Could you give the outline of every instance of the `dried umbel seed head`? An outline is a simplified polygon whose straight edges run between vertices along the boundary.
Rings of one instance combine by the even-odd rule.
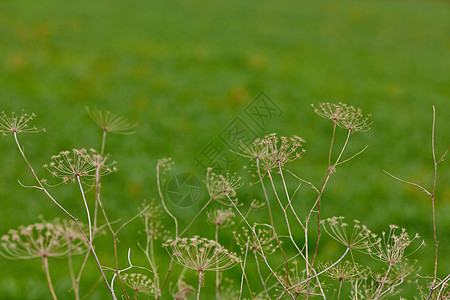
[[[308,288],[308,281],[306,278],[306,271],[300,268],[298,261],[293,261],[290,265],[289,276],[286,276],[286,269],[283,268],[284,274],[279,274],[278,277],[283,279],[285,283],[287,289],[294,295],[296,299],[301,295],[311,294],[315,294],[317,291],[317,286],[311,283]]]
[[[138,273],[130,273],[132,274],[127,274],[122,277],[122,281],[129,287],[135,291],[135,293],[141,293],[149,295],[153,294],[155,289],[155,286],[152,280],[145,275]]]
[[[78,234],[73,231],[73,226],[66,222],[61,222],[58,218],[50,222],[42,220],[42,222],[24,226],[20,226],[17,230],[13,229],[9,230],[8,234],[2,236],[0,246],[0,255],[10,259],[28,259],[40,257],[54,257],[66,255],[69,251],[73,254],[81,254],[86,248],[82,234]]]
[[[232,210],[231,208],[225,209],[221,208],[223,209],[211,210],[207,211],[207,216],[208,222],[215,225],[220,228],[225,228],[233,225],[234,223],[232,219],[234,218],[235,214]]]
[[[5,136],[12,133],[35,133],[41,131],[45,131],[45,129],[40,130],[35,126],[30,126],[30,122],[35,116],[34,112],[30,115],[29,115],[22,111],[19,115],[12,111],[11,115],[6,115],[4,111],[0,115],[0,132]]]
[[[256,170],[264,173],[270,170],[283,168],[286,163],[293,161],[301,157],[301,154],[305,151],[303,148],[304,140],[298,136],[286,137],[283,136],[279,137],[274,133],[261,138],[255,139],[252,143],[247,145],[243,144],[241,145],[240,150],[237,154],[243,157],[250,158],[252,163],[250,171]]]
[[[232,177],[228,172],[225,176],[221,174],[216,174],[208,171],[205,182],[208,193],[211,199],[218,201],[226,206],[227,202],[221,202],[220,199],[232,198],[236,196],[236,190],[242,187],[243,183],[240,183],[241,177],[237,177],[235,173]]]
[[[395,225],[390,225],[390,229],[388,233],[382,231],[382,237],[380,242],[372,246],[369,250],[369,254],[374,258],[391,265],[394,265],[398,263],[404,258],[408,256],[417,251],[420,247],[424,245],[424,241],[420,240],[420,236],[417,234],[412,238],[409,237],[409,235],[404,228],[400,229],[399,233],[399,227]],[[415,240],[420,241],[418,246],[414,250],[407,254],[405,252],[407,247],[411,245]]]
[[[43,166],[45,168],[55,177],[61,179],[63,183],[77,183],[79,178],[81,182],[93,181],[98,176],[104,176],[113,172],[117,171],[117,169],[114,162],[108,164],[106,161],[109,157],[108,155],[104,157],[100,155],[93,149],[88,150],[84,149],[74,149],[71,151],[63,151],[56,155],[52,156],[50,163]]]
[[[351,250],[356,250],[364,252],[368,252],[371,247],[379,243],[380,241],[376,234],[372,233],[365,225],[361,225],[358,220],[354,220],[353,224],[350,229],[349,226],[345,221],[345,217],[333,217],[322,221],[321,223],[328,235]]]
[[[85,107],[89,115],[100,128],[105,132],[120,134],[132,134],[136,132],[131,130],[138,124],[130,124],[126,118],[119,116],[117,116],[108,111],[104,112],[100,111],[95,108]]]
[[[350,299],[355,300],[359,300],[380,299],[378,300],[385,299],[389,299],[389,297],[395,295],[400,291],[393,285],[391,286],[384,284],[383,293],[385,294],[380,295],[379,286],[380,288],[380,283],[373,279],[369,277],[369,278],[358,281],[351,285],[352,289]]]
[[[165,229],[162,221],[163,217],[162,211],[160,205],[156,204],[153,199],[149,204],[146,203],[142,206],[145,211],[140,215],[144,220],[144,226],[145,234],[150,238],[154,240],[163,239],[163,240],[167,239],[169,235],[169,231]]]
[[[339,102],[338,104],[330,103],[320,103],[316,108],[313,104],[312,106],[315,112],[320,116],[331,120],[340,127],[348,129],[352,133],[360,131],[360,132],[364,132],[370,130],[371,122],[368,121],[371,115],[369,114],[364,116],[362,113],[360,108],[356,108],[347,104]]]
[[[233,233],[237,244],[240,248],[241,252],[245,253],[247,249],[248,249],[254,252],[261,251],[266,255],[269,255],[275,252],[278,247],[278,244],[274,235],[272,231],[264,228],[254,228],[254,229],[257,236],[255,236],[248,228],[244,227],[242,229],[242,233],[236,232]]]
[[[184,267],[202,272],[212,270],[225,270],[233,267],[240,262],[240,260],[235,253],[229,251],[215,241],[197,236],[190,238],[178,238],[174,240],[169,240],[165,243],[163,245],[166,249],[171,257],[178,263]]]
[[[177,282],[176,289],[171,289],[171,294],[174,300],[183,300],[188,299],[188,296],[192,295],[195,291],[195,289],[191,286],[189,285],[185,282],[181,280],[180,280]]]
[[[332,279],[342,281],[352,281],[356,279],[362,279],[367,278],[367,274],[368,270],[365,269],[360,265],[356,263],[352,263],[348,261],[344,261],[346,262],[341,262],[331,267],[332,263],[326,263],[321,266],[320,269],[325,270],[324,275],[329,277]]]

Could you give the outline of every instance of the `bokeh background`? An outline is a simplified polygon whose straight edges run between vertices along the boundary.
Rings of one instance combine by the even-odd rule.
[[[48,177],[48,172],[40,168],[54,154],[66,149],[99,147],[101,132],[89,118],[84,106],[94,107],[121,115],[138,124],[135,135],[109,137],[107,149],[118,163],[119,172],[104,179],[104,200],[111,219],[124,221],[136,214],[143,201],[156,198],[155,165],[160,157],[172,157],[176,163],[172,173],[187,172],[203,179],[204,169],[196,162],[206,145],[213,142],[232,159],[230,171],[246,174],[241,166],[246,162],[234,156],[220,138],[220,134],[239,116],[259,135],[276,132],[282,135],[299,135],[307,141],[303,159],[289,166],[292,171],[319,185],[325,172],[332,123],[313,114],[310,103],[342,101],[361,108],[364,113],[372,113],[372,130],[352,136],[349,154],[369,145],[364,154],[340,168],[332,178],[323,199],[323,216],[343,215],[351,219],[359,219],[377,232],[387,229],[388,224],[397,224],[423,236],[428,245],[417,254],[423,274],[431,274],[433,257],[431,210],[429,199],[419,190],[396,181],[383,173],[384,168],[401,177],[431,187],[433,167],[430,144],[432,105],[437,109],[436,150],[441,155],[449,144],[450,94],[449,70],[450,64],[450,7],[447,1],[324,1],[190,1],[98,0],[94,1],[17,0],[0,2],[0,108],[6,112],[23,110],[36,113],[35,125],[47,128],[45,133],[20,136],[28,157],[41,176]],[[31,177],[10,136],[0,139],[0,232],[36,221],[40,215],[48,219],[63,215],[39,191],[20,187],[16,180],[32,185]],[[0,257],[0,299],[50,299],[40,260],[10,261]],[[450,271],[450,206],[449,167],[446,160],[439,169],[436,201],[440,252],[439,276],[444,277]],[[282,112],[260,129],[246,117],[245,109],[263,91]],[[51,190],[73,214],[84,217],[84,210],[75,186],[66,185]],[[67,275],[66,261],[56,259],[51,270],[58,294],[69,297],[70,280]],[[121,262],[126,265],[126,251],[129,246],[138,252],[136,241],[142,238],[137,221],[124,230],[120,238]],[[185,223],[206,199],[205,193],[198,204],[175,212]],[[91,299],[110,299],[101,284]],[[99,276],[95,268],[90,268],[85,280],[95,282]],[[101,237],[99,248],[110,249],[110,237]],[[334,247],[322,247],[321,256],[333,255]],[[101,254],[105,265],[113,265],[111,254]],[[247,199],[254,190],[243,188],[240,198]],[[310,200],[306,198],[298,207],[307,207]],[[341,144],[345,133],[339,132]],[[206,228],[200,221],[196,228]],[[136,261],[143,259],[136,253]]]

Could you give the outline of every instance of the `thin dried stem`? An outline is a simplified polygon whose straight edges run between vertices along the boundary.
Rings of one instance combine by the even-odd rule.
[[[57,300],[57,297],[55,293],[51,279],[51,278],[48,265],[48,258],[47,256],[43,256],[43,265],[47,280],[48,285],[52,296],[53,300]]]

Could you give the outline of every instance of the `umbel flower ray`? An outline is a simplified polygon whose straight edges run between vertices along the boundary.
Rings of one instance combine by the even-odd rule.
[[[72,151],[63,151],[58,154],[51,157],[51,162],[42,166],[46,169],[55,177],[61,179],[63,183],[76,183],[79,179],[84,182],[94,180],[97,175],[97,170],[100,170],[98,175],[103,176],[116,171],[115,162],[106,165],[106,161],[109,157],[109,155],[103,157],[93,149],[88,150],[84,149],[72,149]]]
[[[35,126],[30,126],[29,123],[35,116],[34,112],[30,115],[29,115],[23,111],[19,114],[13,112],[9,115],[2,111],[0,115],[0,132],[5,136],[12,133],[35,133],[41,131],[45,131],[45,129],[40,130]]]

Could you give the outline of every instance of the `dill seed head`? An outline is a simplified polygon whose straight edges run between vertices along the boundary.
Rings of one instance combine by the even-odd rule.
[[[369,123],[370,114],[366,115],[363,115],[360,108],[356,108],[347,104],[339,102],[338,104],[330,103],[321,103],[316,107],[312,105],[315,113],[324,118],[332,120],[336,124],[340,127],[350,130],[351,133],[358,132],[358,131],[363,132],[370,130],[371,121]]]
[[[136,132],[131,130],[138,125],[135,123],[131,125],[125,117],[117,116],[108,111],[104,112],[100,111],[95,108],[86,107],[87,112],[94,122],[105,132],[109,132],[119,134],[132,134]]]
[[[233,219],[235,215],[231,208],[226,209],[222,208],[223,209],[211,210],[207,211],[207,218],[208,222],[217,226],[220,228],[224,228],[232,226],[234,223]]]
[[[252,163],[250,168],[250,172],[256,170],[257,172],[259,167],[260,172],[264,173],[270,170],[275,169],[283,168],[286,163],[293,161],[301,157],[301,155],[304,151],[303,146],[304,140],[298,136],[286,137],[283,136],[279,137],[274,133],[261,138],[255,139],[252,143],[247,145],[243,144],[241,145],[240,150],[237,154],[250,159]]]
[[[333,217],[322,221],[321,223],[328,235],[351,250],[356,250],[364,252],[369,252],[369,248],[379,243],[380,239],[365,226],[360,224],[359,220],[354,220],[353,225],[351,229],[349,229],[349,225],[344,222],[345,218],[341,216],[342,217]]]
[[[218,201],[226,206],[227,202],[221,202],[220,200],[228,197],[232,198],[236,196],[236,190],[242,187],[244,184],[240,183],[241,177],[236,176],[236,173],[231,177],[228,171],[225,176],[221,174],[216,174],[208,171],[205,182],[208,193],[211,199]]]
[[[308,289],[308,281],[304,279],[306,279],[306,270],[300,269],[298,261],[293,261],[290,265],[289,276],[286,276],[286,269],[283,268],[284,274],[279,274],[278,277],[284,280],[286,286],[295,297],[297,299],[301,295],[311,294],[315,294],[317,290],[317,286],[311,282]]]
[[[127,274],[122,277],[122,281],[129,287],[135,291],[135,293],[141,293],[149,295],[153,294],[154,290],[155,290],[155,286],[152,280],[145,275],[138,273],[130,273],[132,274]]]
[[[181,280],[180,279],[177,283],[176,288],[170,291],[173,298],[173,299],[178,300],[183,300],[188,299],[188,296],[192,295],[195,291],[195,289],[191,286],[189,285],[185,282]]]
[[[63,151],[56,155],[52,156],[50,163],[43,166],[46,169],[55,177],[61,179],[63,183],[77,183],[79,177],[82,182],[94,180],[97,174],[98,169],[98,176],[104,176],[110,173],[117,171],[117,169],[114,162],[107,164],[106,161],[109,157],[108,155],[104,157],[100,155],[93,149],[88,150],[84,149],[74,149],[71,151]]]
[[[255,227],[254,227],[257,237],[246,227],[242,227],[242,233],[233,232],[237,244],[240,248],[241,252],[245,253],[246,249],[248,249],[254,252],[258,251],[262,251],[265,255],[269,255],[275,252],[278,247],[278,244],[274,236],[272,231],[264,228],[258,228],[257,231]]]
[[[225,270],[233,267],[241,261],[234,252],[230,252],[218,243],[213,240],[210,240],[197,236],[190,238],[177,238],[174,240],[169,240],[165,243],[163,245],[166,249],[171,257],[179,264],[187,268],[201,272],[213,270]]]
[[[367,278],[362,280],[357,284],[351,284],[352,289],[350,299],[355,300],[361,300],[380,299],[378,300],[387,299],[400,291],[393,286],[389,289],[385,283],[383,290],[385,291],[384,294],[380,295],[378,290],[380,283],[375,280],[371,278]]]
[[[6,258],[11,259],[28,259],[40,257],[54,257],[66,255],[70,250],[72,254],[81,254],[86,248],[83,237],[80,233],[75,232],[72,224],[56,219],[51,222],[43,220],[41,222],[25,226],[21,226],[17,229],[10,229],[7,234],[2,236],[0,244],[0,254]]]
[[[415,240],[419,240],[421,238],[417,234],[411,239],[405,229],[403,227],[398,233],[399,227],[395,225],[390,225],[390,229],[388,233],[382,231],[382,237],[380,242],[371,246],[369,249],[369,254],[374,258],[381,261],[386,263],[392,265],[399,263],[403,258],[409,256],[420,248],[425,243],[421,241],[417,248],[410,253],[405,255],[406,248],[412,244]]]
[[[355,263],[351,263],[348,261],[344,261],[346,262],[341,262],[330,268],[323,273],[332,279],[342,281],[352,281],[356,279],[360,279],[367,278],[367,270],[362,268],[359,264]],[[323,270],[328,268],[332,263],[326,263],[321,266]]]
[[[149,204],[145,203],[142,206],[143,209],[147,208],[144,213],[141,214],[141,216],[144,220],[144,228],[146,235],[152,239],[156,240],[161,239],[166,239],[169,235],[169,231],[165,229],[162,221],[163,217],[161,206],[153,200]]]
[[[12,111],[11,115],[6,115],[3,111],[0,115],[0,132],[5,136],[12,133],[35,133],[41,131],[45,131],[45,129],[40,130],[35,126],[30,126],[29,123],[35,116],[34,112],[30,115],[26,114],[23,110],[19,115]]]

